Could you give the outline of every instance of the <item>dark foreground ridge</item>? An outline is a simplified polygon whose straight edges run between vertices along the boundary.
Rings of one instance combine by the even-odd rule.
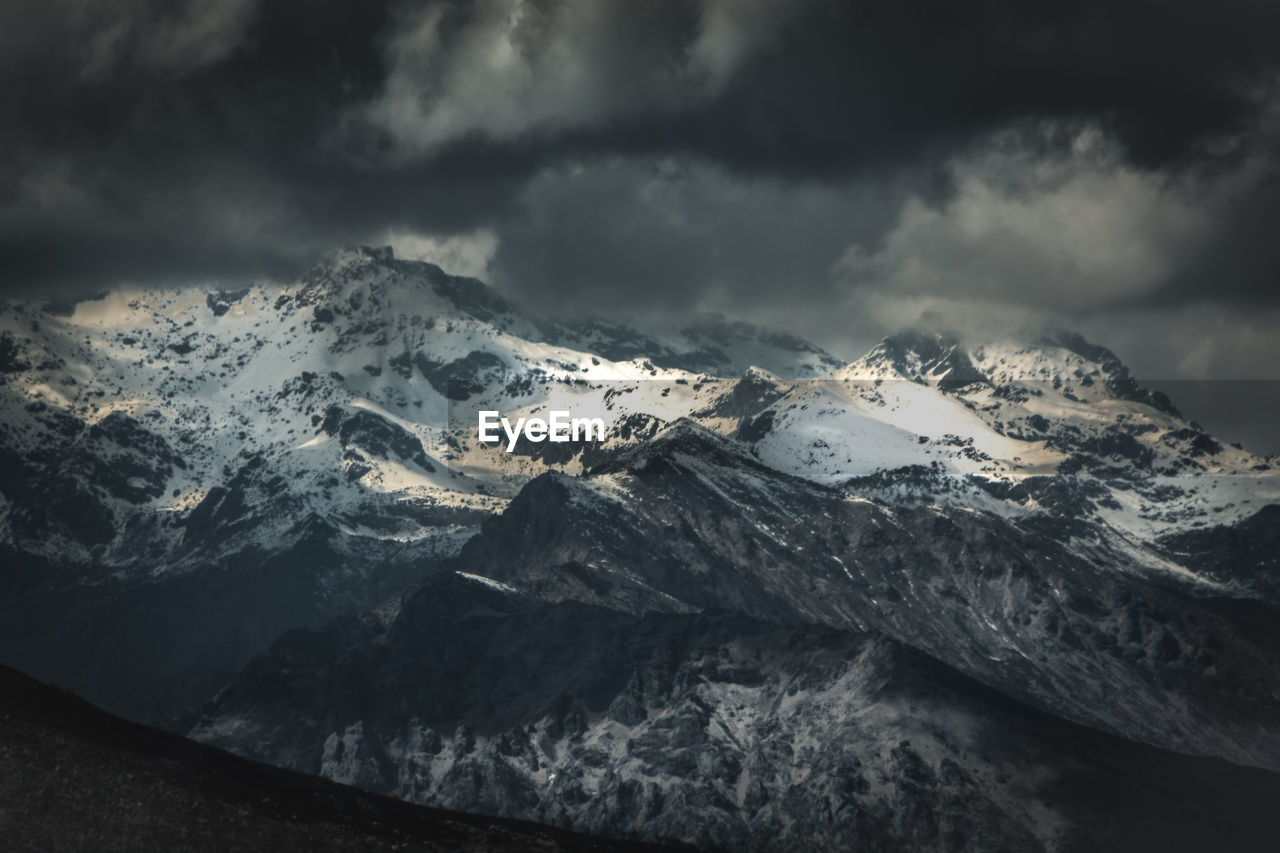
[[[423,807],[371,794],[311,776],[255,763],[165,732],[116,718],[65,692],[40,683],[12,669],[0,666],[0,834],[6,850],[235,850],[312,851],[323,850],[648,851],[672,848],[600,839],[526,822],[484,817]]]

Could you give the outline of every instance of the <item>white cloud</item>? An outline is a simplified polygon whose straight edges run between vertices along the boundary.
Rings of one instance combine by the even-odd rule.
[[[400,230],[389,231],[377,242],[391,246],[396,257],[409,260],[420,260],[435,264],[449,274],[488,279],[491,262],[498,246],[498,238],[492,230],[486,228],[458,235],[437,235],[421,234]]]
[[[895,227],[875,250],[853,245],[836,267],[855,285],[899,294],[1017,302],[1027,306],[1073,311],[1096,309],[1152,293],[1202,247],[1213,232],[1213,213],[1205,204],[1205,188],[1125,165],[1112,146],[1094,130],[1081,131],[1070,151],[1047,155],[1017,149],[999,140],[986,153],[951,164],[955,191],[939,206],[916,197],[905,204]]]
[[[702,6],[698,34],[688,52],[690,76],[703,75],[703,88],[708,93],[717,92],[751,55],[773,44],[781,28],[807,5],[800,0],[706,0]]]
[[[656,115],[691,108],[715,94],[751,54],[770,43],[777,31],[803,4],[781,0],[712,0],[682,8],[624,6],[587,0],[483,0],[468,7],[465,17],[457,9],[438,4],[408,15],[387,48],[388,75],[381,96],[360,111],[362,117],[390,134],[400,155],[413,156],[477,134],[500,140],[596,125],[620,118]]]

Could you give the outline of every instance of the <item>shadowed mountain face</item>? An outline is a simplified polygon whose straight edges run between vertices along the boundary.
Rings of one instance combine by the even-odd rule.
[[[849,845],[962,849],[1132,849],[1138,841],[1220,838],[1245,848],[1280,760],[1280,588],[1275,578],[1280,465],[1208,436],[1164,396],[1146,391],[1111,352],[1069,333],[971,346],[927,332],[891,336],[848,365],[797,339],[712,317],[669,328],[555,322],[519,309],[479,283],[375,249],[344,250],[286,287],[122,292],[50,311],[29,303],[0,308],[0,658],[138,720],[182,720],[182,729],[247,755],[421,802],[543,820],[592,831],[763,848]],[[603,419],[605,442],[482,444],[476,413],[544,417],[550,408]],[[1201,776],[1239,800],[1227,807]]]
[[[538,819],[608,835],[669,836],[741,849],[1154,850],[1185,849],[1268,850],[1280,820],[1269,806],[1280,793],[1280,775],[1133,744],[1029,709],[880,634],[768,623],[725,612],[632,615],[574,602],[548,604],[472,576],[450,575],[429,582],[380,615],[286,635],[205,709],[193,735],[252,756],[416,801]]]
[[[1231,617],[1231,603],[1208,597],[1197,584],[1159,583],[1119,571],[1113,563],[1075,553],[1043,530],[1031,533],[983,512],[935,508],[889,508],[769,470],[722,437],[683,421],[649,442],[620,452],[585,476],[571,479],[550,474],[534,481],[461,552],[457,563],[465,571],[494,578],[547,600],[579,600],[633,613],[726,608],[778,623],[812,622],[859,630],[876,629],[928,653],[1006,693],[1059,714],[1144,742],[1260,766],[1280,768],[1280,745],[1266,722],[1280,712],[1280,679],[1275,672],[1280,640],[1276,630]]]
[[[270,850],[291,851],[336,850],[636,851],[661,849],[645,845],[607,842],[532,824],[491,819],[414,806],[308,776],[264,766],[171,735],[114,718],[71,696],[0,666],[0,831],[6,850]]]

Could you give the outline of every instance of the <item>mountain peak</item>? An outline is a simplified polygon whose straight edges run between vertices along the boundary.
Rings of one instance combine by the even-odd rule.
[[[1046,383],[1062,393],[1072,393],[1072,399],[1092,399],[1102,397],[1142,404],[1175,418],[1183,417],[1166,395],[1143,388],[1113,351],[1088,341],[1078,331],[1057,329],[1032,337],[1028,343],[1013,341],[968,345],[947,334],[915,330],[888,335],[861,358],[841,369],[836,378],[851,380],[906,380],[916,383],[937,383],[942,390],[953,390],[977,383],[1000,386],[1026,382]]]
[[[986,381],[987,377],[975,367],[969,355],[956,338],[943,334],[912,330],[884,337],[870,352],[841,371],[840,378],[851,379],[881,379],[892,378],[907,379],[917,383],[936,382],[959,386]]]
[[[693,459],[718,465],[758,467],[760,463],[741,445],[686,417],[681,417],[662,428],[647,442],[622,447],[599,464],[593,467],[589,473],[594,474],[625,472],[635,473],[650,470],[653,465],[670,463],[683,464],[678,458]]]
[[[1077,357],[1084,364],[1078,363],[1069,366],[1072,374],[1092,375],[1099,380],[1107,393],[1115,399],[1143,404],[1172,417],[1182,418],[1182,414],[1165,394],[1144,388],[1133,378],[1129,369],[1114,352],[1107,348],[1089,341],[1076,331],[1060,328],[1045,333],[1035,340],[1031,349],[1057,349]]]

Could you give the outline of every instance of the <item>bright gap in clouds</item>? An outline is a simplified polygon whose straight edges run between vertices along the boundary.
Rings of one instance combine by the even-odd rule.
[[[389,245],[397,258],[424,261],[435,264],[451,275],[466,276],[487,280],[490,273],[490,265],[498,244],[498,237],[491,229],[483,228],[469,233],[450,235],[438,235],[420,234],[403,230],[392,230],[385,232],[377,242],[381,245]]]

